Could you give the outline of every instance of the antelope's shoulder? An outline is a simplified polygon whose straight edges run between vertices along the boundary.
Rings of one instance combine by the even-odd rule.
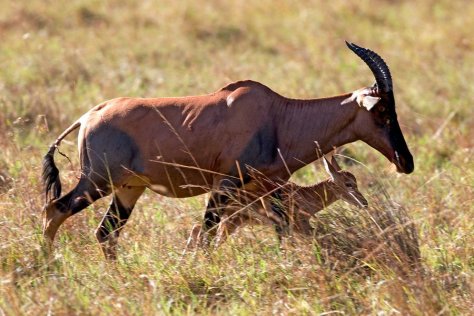
[[[252,100],[265,99],[270,97],[274,92],[269,88],[263,84],[252,80],[244,80],[231,83],[220,89],[218,92],[225,93],[226,95],[226,102],[228,107],[232,107],[244,100],[249,100],[250,97]]]

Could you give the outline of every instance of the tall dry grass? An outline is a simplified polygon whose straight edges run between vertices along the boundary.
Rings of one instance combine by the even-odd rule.
[[[76,0],[68,2],[35,1],[0,2],[0,314],[12,315],[65,314],[320,314],[325,313],[431,315],[469,315],[473,313],[474,227],[473,188],[474,184],[473,139],[474,58],[472,37],[474,6],[470,1],[333,1],[329,3],[321,1],[198,2],[146,1],[139,2]],[[361,190],[367,195],[372,208],[362,212],[338,203],[316,216],[313,223],[318,229],[315,238],[281,250],[272,229],[258,227],[242,231],[209,256],[199,252],[181,255],[190,229],[203,216],[204,196],[180,201],[145,193],[121,237],[118,263],[112,265],[105,263],[93,234],[109,202],[104,199],[67,221],[60,230],[54,257],[45,257],[40,250],[42,194],[40,175],[41,158],[52,140],[77,117],[97,103],[118,96],[165,96],[209,93],[234,80],[250,78],[264,83],[285,96],[306,98],[333,95],[373,83],[369,69],[344,47],[344,38],[379,52],[390,65],[394,79],[398,118],[415,158],[415,174],[397,175],[386,160],[364,144],[349,144],[350,155],[364,164],[346,165],[358,177]],[[68,189],[75,184],[78,164],[75,140],[70,137],[60,148],[72,158],[72,164],[58,156],[62,181]],[[310,166],[294,174],[294,180],[305,185],[321,180],[321,175]]]

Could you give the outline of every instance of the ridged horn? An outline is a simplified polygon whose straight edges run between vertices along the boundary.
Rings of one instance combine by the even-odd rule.
[[[392,82],[392,78],[388,67],[384,60],[376,53],[368,49],[364,48],[352,43],[346,41],[346,45],[367,64],[370,69],[375,77],[378,89],[386,93],[387,93],[393,90]]]

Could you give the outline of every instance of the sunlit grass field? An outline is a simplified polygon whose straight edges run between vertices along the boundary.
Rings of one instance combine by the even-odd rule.
[[[235,314],[464,315],[474,315],[474,109],[474,2],[470,1],[243,1],[21,1],[0,1],[0,315],[73,315]],[[388,63],[392,72],[399,121],[415,160],[415,172],[410,175],[397,174],[391,164],[377,152],[363,143],[348,144],[344,152],[359,163],[343,165],[357,176],[360,188],[372,206],[363,212],[339,201],[314,218],[318,233],[314,239],[300,240],[281,249],[271,228],[257,227],[240,231],[208,256],[200,251],[183,253],[189,231],[203,216],[206,198],[170,199],[148,192],[141,199],[121,236],[118,262],[106,263],[93,234],[109,203],[107,197],[67,221],[61,228],[51,258],[41,252],[41,212],[44,200],[40,178],[42,157],[56,137],[85,111],[102,101],[120,96],[178,96],[210,93],[232,81],[248,79],[259,81],[287,97],[304,98],[331,96],[373,84],[374,78],[365,64],[344,46],[345,39],[378,52]],[[63,185],[68,189],[75,185],[79,169],[75,134],[62,143],[61,149],[72,161],[56,154]],[[292,179],[301,184],[317,183],[326,177],[319,162],[298,171]]]

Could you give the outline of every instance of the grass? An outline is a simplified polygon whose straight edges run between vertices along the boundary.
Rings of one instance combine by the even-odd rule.
[[[474,43],[472,39],[474,4],[467,1],[418,1],[374,2],[319,1],[199,2],[147,1],[139,2],[77,0],[68,2],[20,1],[0,3],[0,288],[0,315],[75,314],[311,314],[334,313],[354,314],[467,315],[474,313],[473,294],[474,251],[474,166],[473,151]],[[208,257],[200,252],[181,255],[190,229],[202,216],[205,197],[177,200],[148,193],[143,196],[121,237],[118,263],[105,263],[93,234],[109,201],[101,201],[66,222],[60,230],[54,257],[47,258],[40,252],[42,193],[40,175],[41,159],[49,145],[66,126],[92,106],[104,100],[119,96],[171,96],[209,93],[231,81],[250,78],[264,83],[285,96],[303,98],[325,96],[351,91],[374,81],[367,67],[344,46],[344,38],[379,52],[390,65],[394,81],[399,119],[416,162],[414,175],[397,175],[384,158],[364,144],[351,144],[345,148],[363,164],[345,166],[359,178],[359,185],[372,207],[364,213],[338,202],[315,218],[318,235],[313,239],[280,250],[274,232],[265,228],[245,229]],[[78,168],[76,142],[71,136],[60,148],[72,158],[72,166],[65,158],[57,157],[64,186],[73,187]],[[293,180],[306,184],[321,181],[321,175],[310,166],[296,173]]]

